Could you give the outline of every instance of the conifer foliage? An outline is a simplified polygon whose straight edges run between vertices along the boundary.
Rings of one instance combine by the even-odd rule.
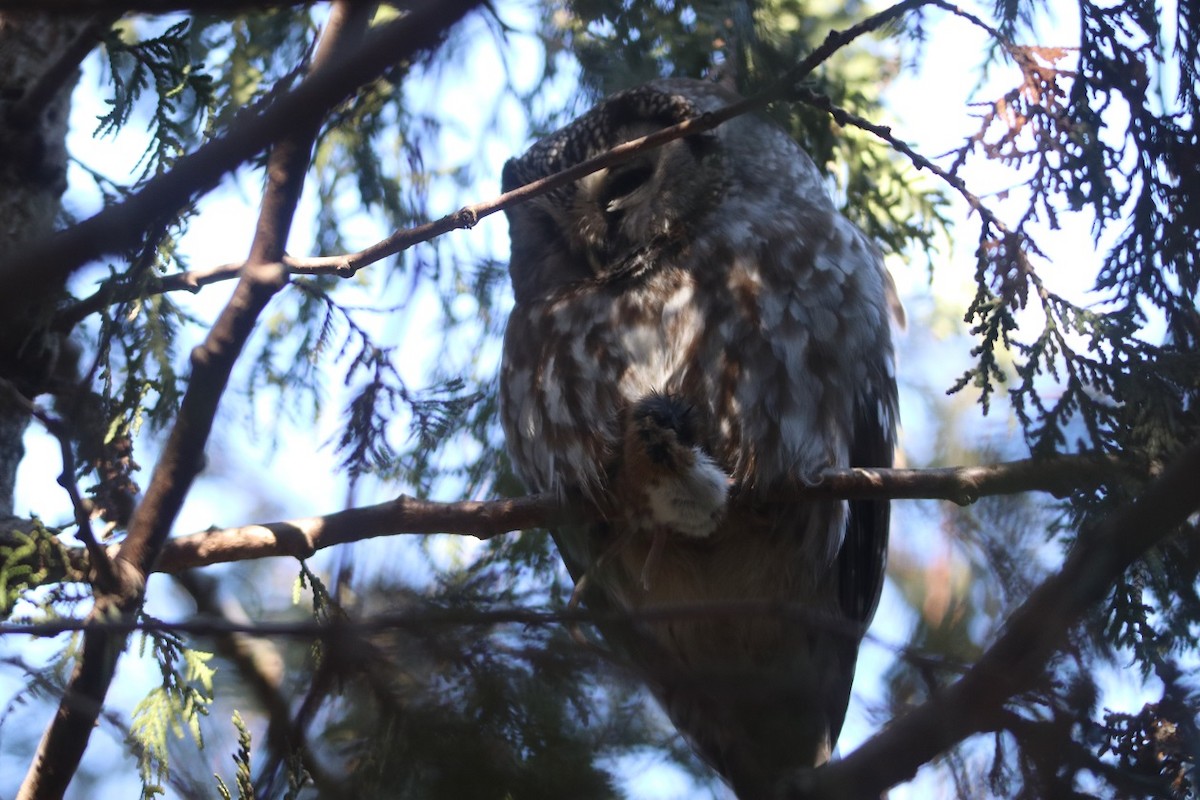
[[[904,630],[877,631],[866,731],[832,764],[779,789],[781,797],[873,797],[917,774],[960,797],[1196,797],[1200,790],[1200,583],[1200,1],[952,4],[942,0],[830,4],[798,0],[602,0],[274,3],[216,0],[0,0],[0,796],[51,798],[133,787],[145,797],[643,797],[646,766],[724,792],[593,635],[544,529],[592,510],[576,498],[525,496],[505,457],[496,414],[497,352],[510,297],[499,211],[545,186],[495,196],[501,163],[608,92],[665,74],[722,79],[751,101],[738,112],[767,113],[808,149],[844,210],[896,261],[928,265],[928,283],[901,287],[912,302],[901,364],[910,469],[832,472],[804,492],[897,498],[886,619],[907,619]],[[927,96],[918,110],[890,102],[891,83],[919,69],[947,25],[983,38],[974,103],[965,108]],[[198,261],[197,231],[220,232],[231,202],[258,215],[230,262]],[[964,135],[949,152],[923,152],[904,122],[931,113]],[[1081,221],[1091,240],[1065,260],[1051,243]],[[969,264],[970,297],[940,295],[947,270]],[[205,510],[214,527],[197,532],[179,523],[185,500]],[[1010,423],[1021,444],[986,436],[982,420]],[[982,172],[1005,175],[999,193],[972,184]],[[968,242],[974,259],[957,258],[949,241]]]

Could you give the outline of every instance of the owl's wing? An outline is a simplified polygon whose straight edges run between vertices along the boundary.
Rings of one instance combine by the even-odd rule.
[[[873,616],[881,593],[885,570],[891,505],[885,500],[850,500],[846,535],[838,559],[840,603],[844,613],[855,622],[867,624]],[[850,455],[850,467],[891,467],[893,463],[893,428],[888,418],[894,410],[894,398],[890,396],[881,397],[876,392],[866,392],[859,396],[854,415],[854,433]]]

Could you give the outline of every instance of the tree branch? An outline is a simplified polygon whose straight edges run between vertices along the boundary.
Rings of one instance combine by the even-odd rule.
[[[282,262],[291,274],[334,274],[347,278],[368,265],[454,230],[474,227],[481,219],[578,180],[594,172],[626,161],[638,154],[677,139],[710,130],[738,116],[759,110],[776,101],[797,99],[796,84],[808,76],[835,52],[863,34],[880,29],[901,16],[929,4],[961,15],[957,8],[941,0],[905,0],[868,18],[844,31],[831,31],[822,44],[781,78],[756,95],[620,145],[571,167],[487,200],[465,206],[437,220],[398,231],[358,252],[333,256],[301,257],[284,256]],[[68,326],[114,302],[128,300],[147,292],[153,294],[180,290],[197,291],[205,285],[235,278],[242,264],[229,263],[214,267],[170,275],[136,286],[106,285],[89,297],[65,309],[59,316],[60,324]]]
[[[793,95],[795,99],[829,114],[836,123],[844,127],[856,127],[872,134],[885,142],[894,150],[907,157],[918,170],[927,170],[948,184],[964,198],[970,208],[979,215],[985,226],[994,228],[1002,234],[1009,235],[1010,231],[1006,225],[979,197],[969,190],[965,182],[959,175],[945,170],[915,150],[906,142],[896,137],[889,126],[873,123],[834,104],[828,96],[805,88],[798,88]]]
[[[126,541],[113,560],[117,586],[109,591],[97,591],[89,621],[132,619],[144,599],[146,580],[161,552],[175,518],[203,462],[203,453],[217,408],[234,365],[267,302],[286,282],[286,274],[278,263],[308,165],[308,158],[324,107],[320,107],[316,117],[294,121],[290,133],[283,135],[269,157],[262,209],[250,256],[233,295],[204,341],[192,353],[192,375],[170,434],[152,476],[145,497],[133,514]],[[62,798],[82,758],[128,635],[97,627],[86,632],[76,665],[58,710],[42,738],[17,799]],[[335,6],[305,83],[335,72],[342,55],[359,46],[372,8],[339,4]],[[392,56],[400,60],[436,39],[441,16],[413,14],[403,19],[422,23],[405,29],[411,37]]]
[[[210,141],[192,153],[180,158],[171,170],[153,178],[133,194],[84,221],[46,239],[30,243],[0,264],[0,313],[8,312],[63,284],[68,276],[90,261],[140,242],[148,220],[159,219],[184,207],[199,194],[212,189],[225,174],[293,131],[318,124],[332,107],[406,57],[434,45],[444,31],[477,4],[480,0],[446,0],[427,4],[369,32],[355,52],[329,69],[315,71],[300,85],[256,115],[234,122],[225,136]]]
[[[839,615],[817,610],[805,605],[761,600],[723,600],[715,602],[700,602],[653,606],[637,609],[609,609],[600,611],[578,606],[541,610],[522,607],[500,607],[488,608],[427,606],[414,610],[377,614],[361,619],[334,618],[278,621],[236,621],[223,617],[196,617],[174,622],[148,617],[105,620],[62,618],[27,624],[0,623],[0,635],[54,636],[69,632],[102,632],[124,635],[134,632],[167,632],[180,635],[219,636],[236,633],[275,638],[280,637],[337,641],[350,632],[357,637],[390,630],[426,631],[430,628],[472,626],[488,627],[506,624],[525,626],[639,621],[650,622],[728,618],[760,619],[766,617],[790,619],[858,639],[864,635],[863,626]]]
[[[1005,703],[1014,696],[1033,687],[1051,656],[1063,645],[1071,628],[1090,607],[1101,601],[1131,563],[1176,530],[1200,507],[1200,497],[1196,492],[1196,477],[1200,472],[1200,442],[1189,447],[1137,499],[1109,515],[1093,528],[1083,530],[1060,571],[1042,583],[1012,615],[998,639],[959,681],[935,693],[930,700],[896,720],[844,759],[802,776],[789,797],[802,798],[877,798],[889,787],[912,777],[919,767],[972,734],[992,729],[1001,723]]]
[[[272,557],[308,558],[328,547],[385,536],[440,533],[469,535],[484,540],[513,531],[556,526],[593,517],[596,512],[579,502],[561,501],[551,494],[485,501],[437,502],[402,496],[387,502],[317,516],[204,531],[168,539],[153,570],[170,573],[217,564]],[[966,505],[984,496],[1042,491],[1060,497],[1102,486],[1141,480],[1144,475],[1126,462],[1111,456],[1076,455],[1041,459],[1028,459],[990,465],[925,469],[854,469],[826,470],[815,485],[796,487],[785,495],[772,498],[774,502],[799,502],[814,498],[863,499],[939,499]],[[84,549],[69,550],[69,562],[77,574],[86,574],[89,564]],[[109,545],[110,558],[119,554],[122,544]],[[68,575],[48,576],[49,581],[70,579]]]

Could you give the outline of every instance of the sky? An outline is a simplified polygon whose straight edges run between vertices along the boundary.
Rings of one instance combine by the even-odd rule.
[[[209,457],[219,461],[218,479],[201,481],[190,495],[176,526],[178,532],[329,512],[344,506],[348,492],[330,445],[344,400],[332,386],[330,400],[310,435],[294,438],[274,453],[262,442],[231,441],[217,433]],[[965,22],[936,12],[929,14],[928,39],[918,69],[903,68],[884,94],[898,134],[925,155],[941,154],[960,144],[974,129],[967,102],[996,97],[1017,81],[1015,69],[998,68],[984,87],[975,86],[985,35]],[[909,330],[899,336],[904,458],[915,466],[933,459],[937,421],[920,396],[930,385],[948,387],[968,363],[959,343],[940,329]],[[965,308],[973,293],[974,253],[978,224],[956,197],[950,214],[956,222],[956,239],[935,256],[932,283],[926,262],[889,261],[912,320],[924,319],[932,305]],[[192,263],[199,267],[242,260],[251,240],[259,188],[256,179],[243,170],[235,187],[207,197],[184,242]],[[892,656],[890,646],[903,644],[914,622],[890,582],[860,661],[856,690],[839,749],[850,752],[875,730],[869,707],[883,692],[878,679]],[[504,72],[494,40],[482,34],[463,71],[473,82],[439,87],[439,110],[455,109],[463,134],[445,141],[445,156],[452,161],[475,151],[478,99],[498,93]],[[18,475],[17,514],[36,509],[50,524],[68,520],[70,508],[54,480],[60,468],[57,443],[34,425],[26,437],[27,456]],[[116,178],[138,159],[132,136],[97,142],[90,137],[104,91],[97,92],[96,63],[92,60],[76,93],[70,150]],[[1049,257],[1046,274],[1056,289],[1070,297],[1084,298],[1096,266],[1078,256],[1095,251],[1087,218],[1068,218],[1063,228],[1038,239]],[[485,151],[492,170],[482,170],[472,201],[499,194],[498,166],[529,144],[516,107],[503,113]],[[685,776],[651,763],[626,764],[631,798],[683,798],[695,791]],[[919,507],[897,503],[892,537],[905,537],[897,546],[914,551],[942,546]],[[502,215],[494,215],[470,231],[451,233],[471,249],[507,253],[507,232]],[[127,656],[125,678],[114,686],[110,704],[127,715],[147,685],[129,674],[156,680],[146,663],[132,664]],[[535,82],[541,54],[531,37],[514,36],[507,45],[519,81]],[[987,164],[974,164],[962,174],[984,196],[1006,189],[1012,176]],[[383,562],[419,580],[428,568],[403,560],[404,546],[385,542],[370,545]],[[191,307],[203,319],[212,320],[232,290],[231,282],[204,289]],[[382,323],[417,332],[435,327],[434,303],[415,303],[410,318]],[[950,796],[924,772],[911,784],[892,793],[894,799]],[[1001,443],[1020,437],[1004,414],[977,420],[979,431]],[[68,202],[82,215],[96,205],[80,170],[72,170]],[[462,537],[441,537],[433,556],[448,561],[470,557],[471,543]],[[5,737],[0,744],[0,796],[9,794],[20,759],[8,750]],[[1076,42],[1073,16],[1065,15],[1045,34],[1045,45]],[[118,759],[119,744],[99,733],[87,758],[93,764]],[[400,366],[413,385],[421,385],[437,354],[408,359]],[[1135,703],[1141,689],[1119,675],[1107,682],[1114,702]],[[152,593],[147,611],[170,619],[181,605],[170,594]],[[503,4],[502,16],[518,30],[533,23],[528,11],[515,4]],[[375,502],[397,494],[397,487],[368,486],[354,498],[359,502]],[[357,244],[365,245],[388,232],[379,221],[363,220]],[[1002,218],[1016,219],[1016,200],[992,195],[987,200]],[[464,198],[448,194],[432,197],[440,212],[454,211]],[[10,673],[0,672],[0,702],[6,702],[15,689]],[[291,235],[300,255],[311,232],[299,223]],[[120,794],[130,796],[132,763],[118,782]],[[243,480],[263,488],[253,499],[236,490]],[[469,317],[473,300],[463,294],[455,311]],[[559,78],[563,98],[569,92],[571,74],[566,70]],[[25,712],[27,723],[40,729],[46,717]],[[905,370],[906,358],[920,359],[920,370]],[[304,202],[309,209],[315,201],[310,184]],[[148,459],[143,458],[142,483],[148,481]],[[210,743],[210,751],[218,756],[229,751]],[[264,470],[270,470],[271,481],[260,480]],[[0,642],[0,658],[11,649]],[[498,363],[498,351],[484,354]],[[433,351],[419,346],[406,352]]]

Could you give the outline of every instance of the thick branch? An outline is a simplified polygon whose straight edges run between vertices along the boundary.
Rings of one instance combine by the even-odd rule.
[[[1065,643],[1069,631],[1089,608],[1100,602],[1131,563],[1180,527],[1200,506],[1200,497],[1196,492],[1196,476],[1200,474],[1200,442],[1191,446],[1133,502],[1116,511],[1091,530],[1083,530],[1060,571],[1038,587],[1008,621],[1000,637],[959,681],[935,694],[929,701],[893,722],[849,756],[805,777],[805,784],[793,794],[798,798],[877,798],[887,788],[912,777],[920,767],[970,735],[995,728],[1000,723],[1005,703],[1012,697],[1033,687],[1053,654]]]
[[[427,4],[370,32],[352,55],[329,69],[318,71],[260,113],[234,123],[226,135],[208,142],[193,153],[179,159],[170,171],[154,178],[124,200],[47,239],[32,243],[0,265],[0,313],[11,311],[16,304],[28,304],[32,296],[62,285],[67,277],[89,261],[133,245],[142,238],[148,220],[158,219],[188,205],[197,195],[214,187],[222,176],[293,131],[318,124],[326,112],[393,65],[436,43],[444,30],[477,4],[478,0],[449,0]]]
[[[109,10],[98,14],[81,29],[40,76],[26,88],[21,96],[8,110],[8,122],[19,127],[30,126],[44,113],[54,97],[68,85],[75,82],[80,64],[101,40],[104,34],[121,15],[121,10]],[[44,4],[38,2],[33,7],[42,14],[47,10]]]

